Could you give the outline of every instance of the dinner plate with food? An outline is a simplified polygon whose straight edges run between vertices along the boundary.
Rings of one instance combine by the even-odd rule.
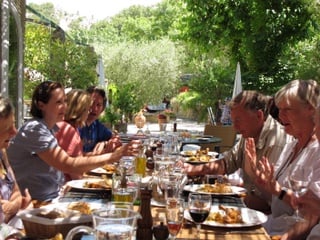
[[[185,191],[200,193],[206,194],[217,195],[241,195],[245,193],[246,193],[246,189],[242,187],[237,186],[233,186],[227,183],[217,183],[213,184],[198,184],[186,185],[184,188]]]
[[[250,227],[259,225],[267,221],[267,216],[262,212],[247,208],[243,207],[243,208],[224,206],[225,205],[215,205],[211,207],[209,215],[206,220],[202,224],[207,226],[218,227],[238,228],[241,227]],[[185,219],[190,220],[188,221],[193,221],[190,215],[188,210],[185,210],[184,215]]]
[[[74,189],[88,191],[96,191],[107,190],[111,190],[112,186],[112,180],[110,179],[81,179],[79,180],[74,180],[67,182],[67,186],[68,186]]]
[[[183,151],[179,154],[184,157],[184,161],[187,163],[194,164],[204,164],[212,161],[216,161],[219,154],[217,152],[213,152],[209,151],[207,149],[205,150],[187,151]]]
[[[98,168],[93,169],[88,172],[88,174],[98,176],[104,175],[108,176],[112,176],[116,171],[116,166],[112,164],[107,164],[103,166]]]

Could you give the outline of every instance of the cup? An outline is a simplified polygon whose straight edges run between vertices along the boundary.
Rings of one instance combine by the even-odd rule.
[[[132,156],[124,156],[120,159],[119,164],[120,169],[122,167],[126,168],[126,173],[127,175],[131,175],[135,173],[135,158]]]
[[[138,174],[132,174],[134,175],[124,177],[119,175],[113,175],[112,184],[112,193],[113,201],[118,202],[128,202],[132,203],[138,199],[141,182],[141,176]],[[123,181],[125,181],[125,185],[123,185]]]
[[[66,236],[66,240],[72,240],[77,233],[93,234],[96,240],[117,240],[115,239],[131,240],[133,235],[134,230],[136,226],[137,219],[141,218],[140,214],[132,210],[121,208],[103,208],[105,209],[100,209],[92,213],[93,223],[93,228],[86,226],[79,226],[72,229]]]

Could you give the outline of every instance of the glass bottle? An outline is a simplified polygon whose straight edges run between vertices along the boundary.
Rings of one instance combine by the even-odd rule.
[[[146,165],[147,159],[145,153],[145,149],[142,144],[142,146],[140,146],[139,153],[135,160],[135,169],[136,173],[141,175],[141,177],[145,177],[146,171]]]

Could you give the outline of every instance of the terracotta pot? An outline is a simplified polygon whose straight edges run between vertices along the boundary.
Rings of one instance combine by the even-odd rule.
[[[162,131],[166,131],[166,127],[168,122],[167,123],[167,119],[160,119],[162,118],[158,119],[159,126],[159,130]]]

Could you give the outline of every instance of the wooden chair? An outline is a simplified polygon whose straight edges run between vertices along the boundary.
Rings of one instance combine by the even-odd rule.
[[[204,135],[208,135],[220,138],[223,140],[219,143],[213,144],[209,147],[211,151],[217,151],[221,153],[230,149],[234,146],[236,139],[236,137],[237,133],[233,126],[217,125],[206,124],[204,130]]]

